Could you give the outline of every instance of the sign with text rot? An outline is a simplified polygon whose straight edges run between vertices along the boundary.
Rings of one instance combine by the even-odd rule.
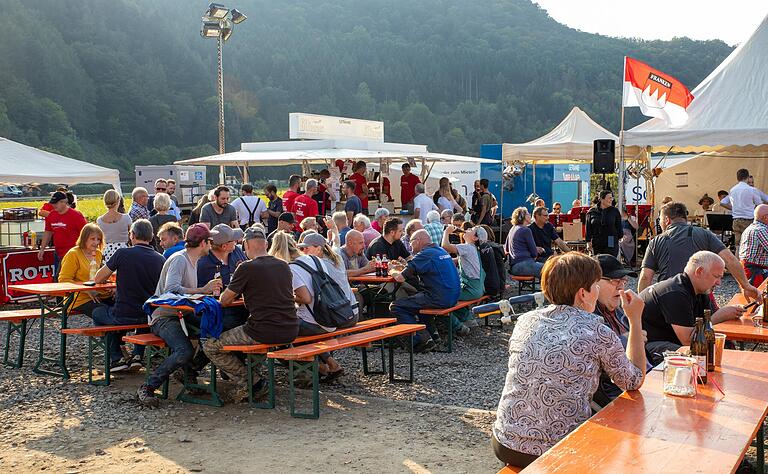
[[[37,259],[37,251],[31,250],[12,251],[5,253],[0,252],[3,274],[2,295],[3,303],[34,300],[34,295],[24,294],[7,290],[9,285],[18,284],[49,283],[53,282],[54,264],[54,249],[46,249],[42,263]]]

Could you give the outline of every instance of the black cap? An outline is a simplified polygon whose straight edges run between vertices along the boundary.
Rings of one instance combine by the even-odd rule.
[[[49,201],[50,204],[54,204],[58,202],[63,200],[67,200],[68,202],[68,197],[66,193],[59,191],[55,191],[52,195]]]
[[[294,216],[292,213],[288,212],[283,212],[279,217],[279,221],[283,221],[292,224],[296,223],[295,222]]]
[[[600,265],[603,275],[603,277],[611,279],[619,279],[628,276],[635,278],[639,275],[630,269],[626,269],[616,257],[608,254],[598,254],[596,257]]]

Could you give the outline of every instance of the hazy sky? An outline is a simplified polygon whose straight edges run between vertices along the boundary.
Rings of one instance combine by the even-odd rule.
[[[686,36],[693,39],[720,39],[731,45],[735,45],[744,41],[760,23],[768,13],[768,0],[650,0],[640,1],[618,0],[533,0],[549,13],[553,19],[572,28],[591,33],[597,33],[609,36],[636,37],[647,39],[670,39],[676,36]]]

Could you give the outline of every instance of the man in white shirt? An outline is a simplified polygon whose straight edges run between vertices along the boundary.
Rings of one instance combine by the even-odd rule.
[[[425,187],[423,183],[419,183],[415,185],[415,191],[416,195],[413,200],[414,210],[414,219],[420,219],[424,225],[426,223],[427,214],[432,210],[440,211],[439,209],[432,199],[432,198],[425,194]]]
[[[244,230],[256,223],[261,223],[262,219],[266,219],[268,216],[266,203],[257,196],[253,195],[253,186],[249,184],[244,184],[241,188],[241,196],[232,202],[231,206],[237,210],[240,227]]]
[[[768,194],[767,194],[760,189],[755,187],[754,180],[754,176],[750,175],[747,180],[747,184],[752,187],[756,189],[760,195],[761,199],[762,199],[763,203],[768,203]]]
[[[738,169],[737,174],[738,183],[731,189],[729,195],[724,198],[720,203],[723,207],[731,210],[733,218],[733,229],[735,240],[736,254],[738,255],[740,241],[742,233],[753,221],[755,207],[763,203],[759,190],[747,184],[750,174],[747,169]]]

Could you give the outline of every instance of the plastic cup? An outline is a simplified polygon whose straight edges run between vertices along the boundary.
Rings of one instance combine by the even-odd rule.
[[[726,334],[720,333],[715,333],[715,353],[714,362],[716,367],[721,367],[722,358],[726,339]]]

